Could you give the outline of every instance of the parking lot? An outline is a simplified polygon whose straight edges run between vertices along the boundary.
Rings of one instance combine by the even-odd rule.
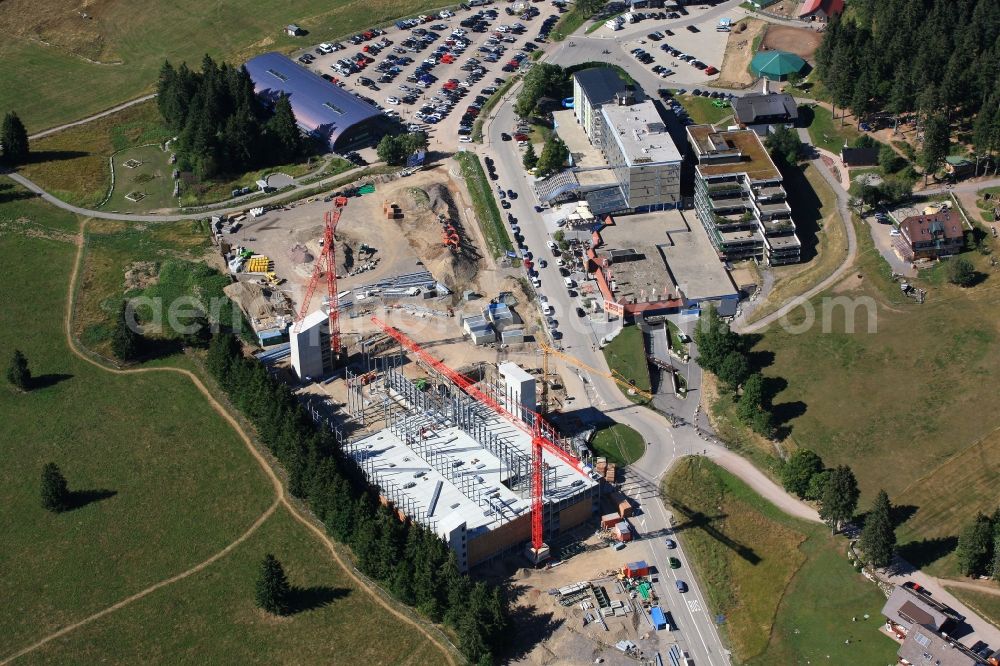
[[[314,46],[292,54],[293,58],[330,81],[368,100],[390,115],[397,116],[409,129],[426,131],[430,141],[429,149],[451,152],[470,141],[471,128],[483,104],[513,73],[530,65],[529,54],[539,47],[538,38],[545,26],[552,27],[558,15],[552,6],[537,4],[517,3],[504,6],[477,7],[401,21],[385,30],[371,30],[344,41]],[[374,152],[362,153],[367,159],[374,159]]]

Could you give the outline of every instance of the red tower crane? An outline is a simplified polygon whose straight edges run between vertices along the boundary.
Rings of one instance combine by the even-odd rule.
[[[580,461],[557,444],[555,430],[536,412],[526,409],[523,417],[514,415],[495,399],[475,385],[471,379],[449,367],[426,351],[405,334],[373,316],[372,321],[388,335],[416,356],[424,364],[449,380],[478,402],[488,407],[497,414],[532,437],[531,473],[532,547],[536,555],[546,550],[543,537],[543,450],[553,454],[584,475]]]
[[[301,330],[302,321],[308,313],[311,300],[321,276],[325,271],[329,300],[329,319],[330,345],[335,359],[341,354],[341,338],[339,324],[339,303],[336,272],[336,254],[334,234],[340,219],[342,211],[347,202],[346,197],[336,197],[334,210],[326,213],[323,245],[321,253],[314,264],[314,269],[304,298],[293,329],[296,334]]]

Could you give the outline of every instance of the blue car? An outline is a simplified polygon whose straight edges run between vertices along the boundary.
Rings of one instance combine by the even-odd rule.
[[[681,580],[677,580],[675,583],[677,589],[679,593],[686,593],[688,589],[686,583]]]

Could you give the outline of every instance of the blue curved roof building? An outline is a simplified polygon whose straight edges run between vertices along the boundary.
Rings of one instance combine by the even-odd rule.
[[[344,89],[327,81],[313,72],[297,64],[282,54],[271,52],[256,57],[246,62],[245,66],[254,84],[256,94],[261,97],[265,104],[273,105],[282,94],[288,95],[296,120],[304,132],[328,141],[331,150],[341,152],[365,143],[371,143],[375,137],[380,135],[379,128],[386,118],[377,108]]]

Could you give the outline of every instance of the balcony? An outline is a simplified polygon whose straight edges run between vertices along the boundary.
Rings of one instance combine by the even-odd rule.
[[[775,186],[762,186],[753,188],[753,193],[756,200],[761,201],[783,200],[786,198],[787,194],[783,187],[779,185]]]
[[[746,210],[748,202],[739,196],[734,197],[714,198],[710,199],[712,208],[716,211],[729,210]]]

